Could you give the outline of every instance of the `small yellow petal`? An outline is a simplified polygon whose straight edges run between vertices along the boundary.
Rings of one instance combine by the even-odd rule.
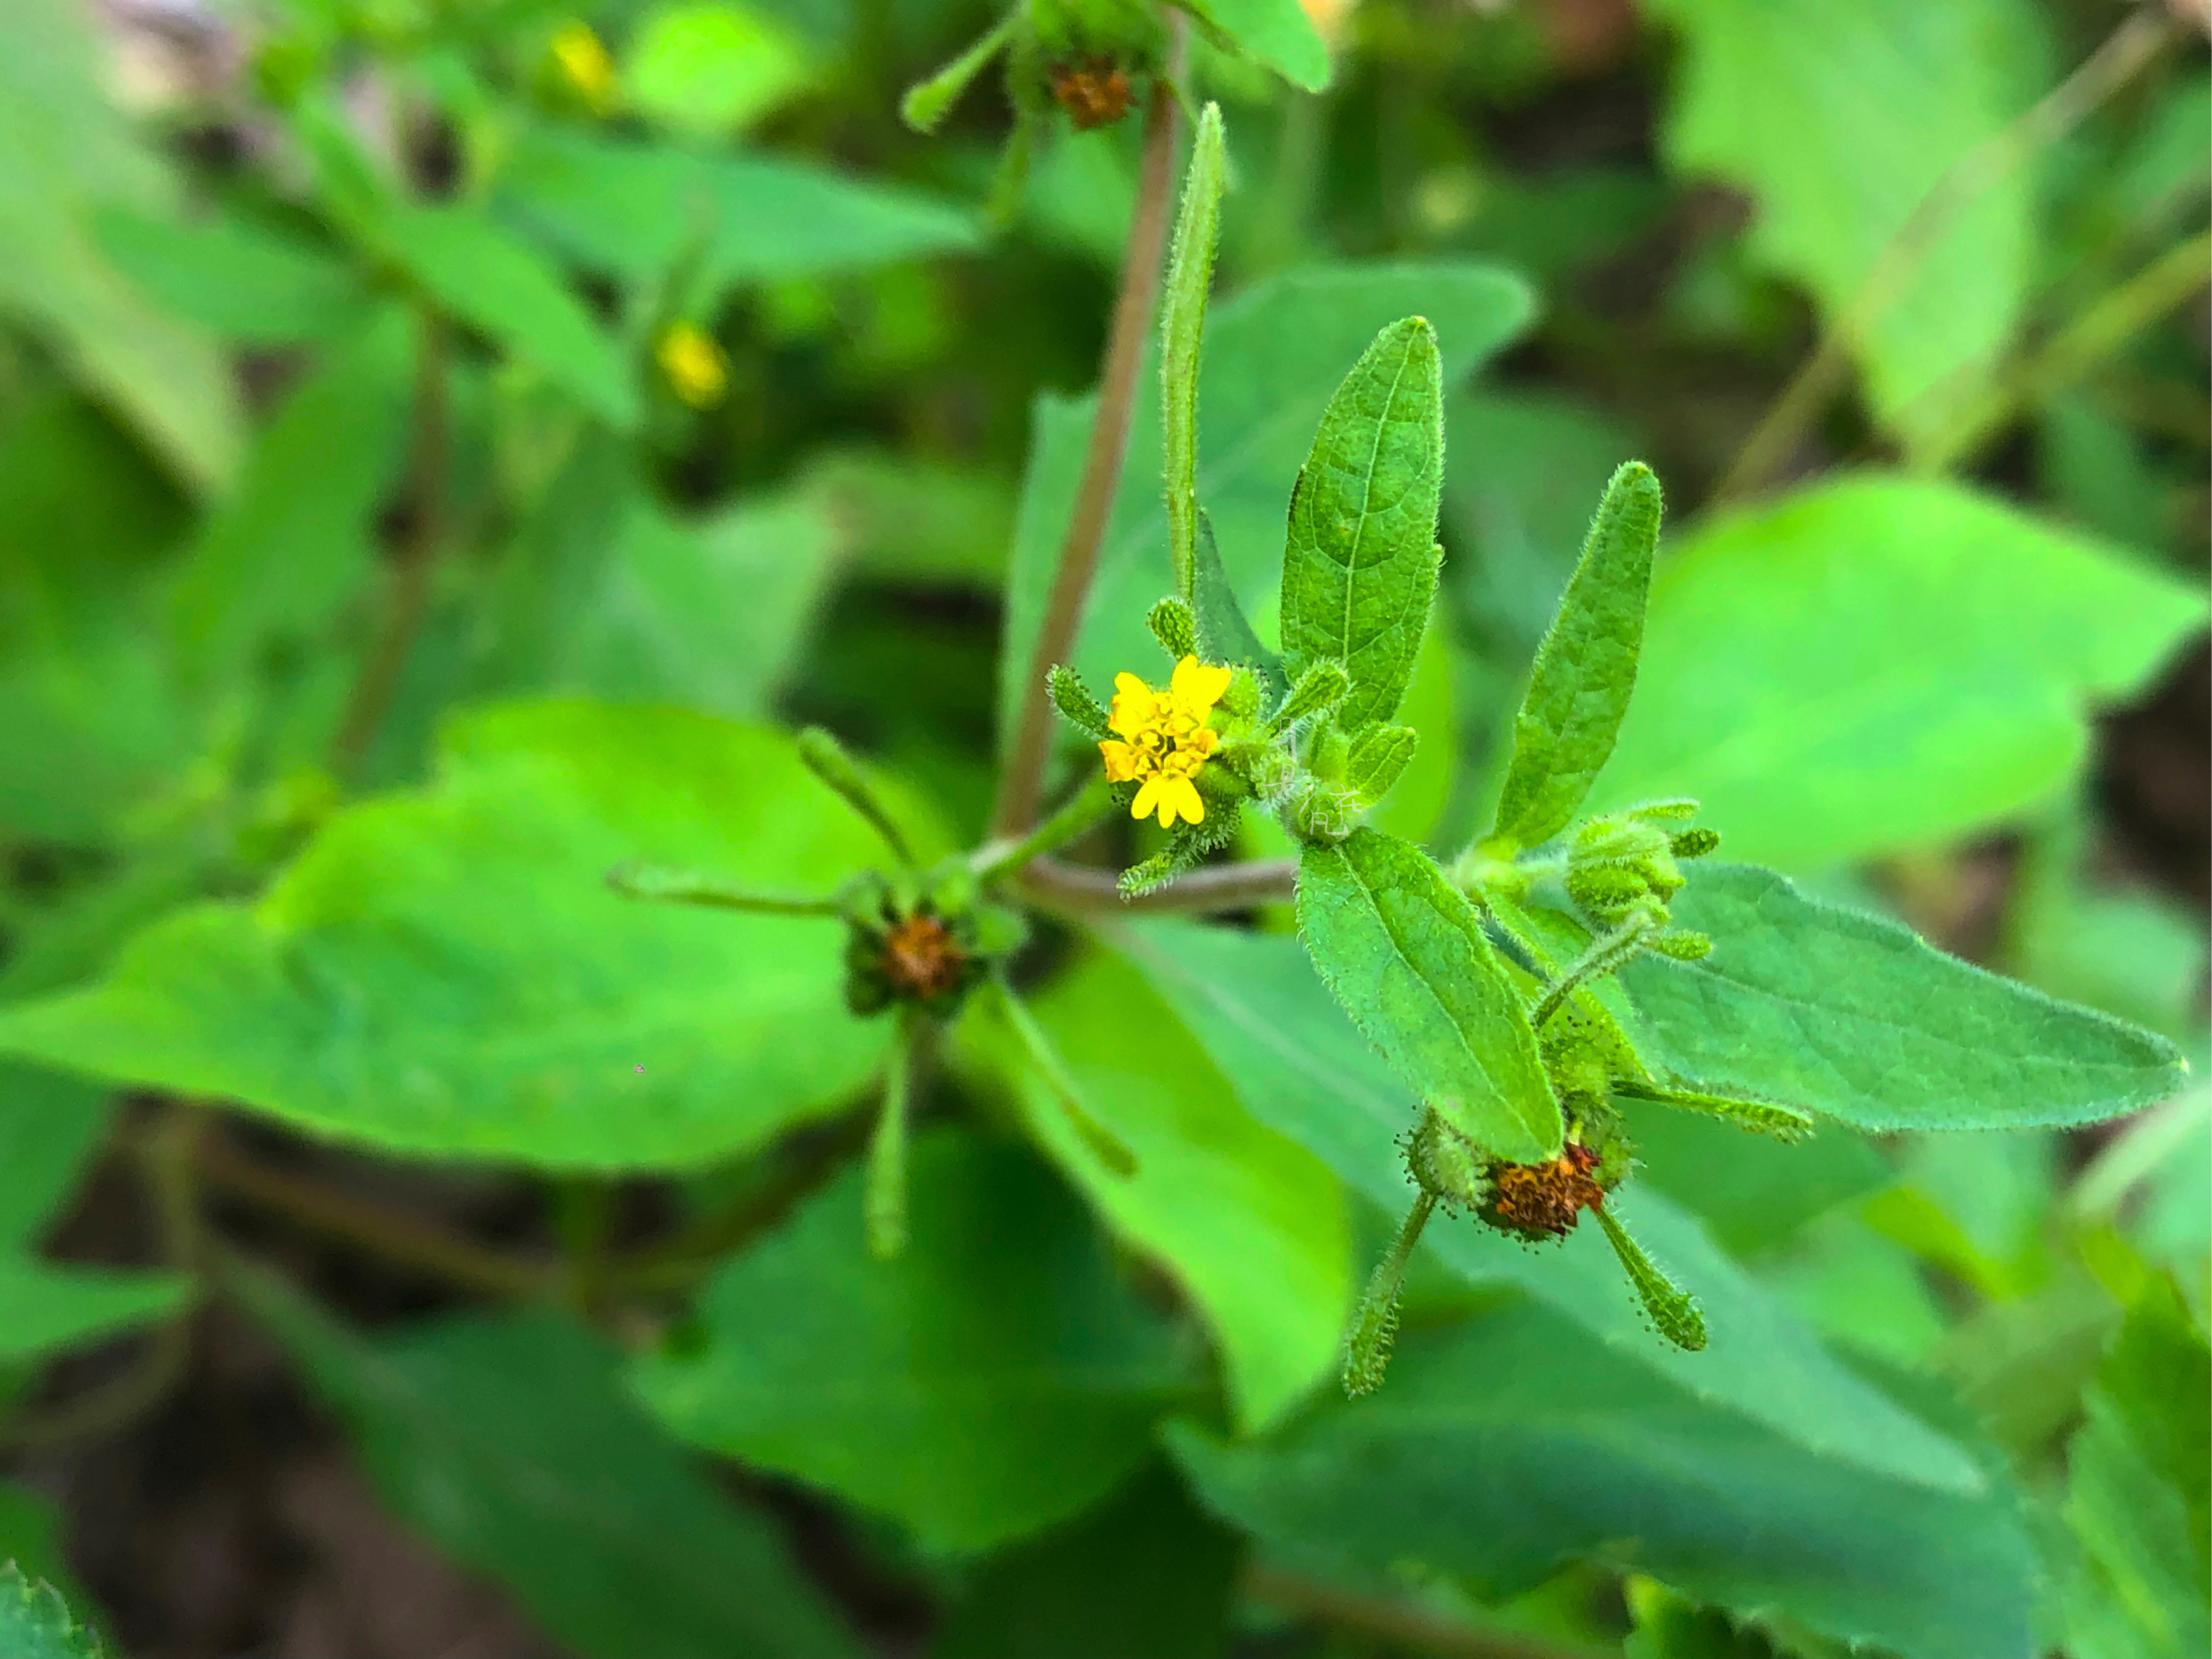
[[[1156,774],[1143,784],[1132,804],[1133,819],[1140,820],[1150,815],[1155,804],[1160,801],[1170,781],[1164,775]],[[1162,823],[1164,826],[1169,822],[1168,809],[1161,805]]]
[[[1170,823],[1176,815],[1179,815],[1193,825],[1202,823],[1205,814],[1204,802],[1188,777],[1179,776],[1168,781],[1161,808],[1161,822],[1164,827]]]
[[[1225,692],[1232,676],[1229,668],[1204,665],[1194,656],[1187,656],[1177,665],[1171,680],[1172,695],[1197,718],[1201,719]]]
[[[1105,774],[1109,780],[1115,782],[1125,781],[1134,776],[1136,771],[1135,757],[1127,743],[1109,740],[1100,742],[1098,746],[1102,753]]]

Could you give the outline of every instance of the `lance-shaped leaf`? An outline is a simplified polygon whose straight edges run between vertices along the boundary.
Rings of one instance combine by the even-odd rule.
[[[1200,652],[1207,662],[1242,663],[1252,666],[1269,692],[1279,694],[1284,686],[1280,658],[1262,643],[1246,616],[1224,564],[1209,519],[1202,510],[1197,515],[1197,537],[1191,599]]]
[[[1648,957],[1629,965],[1620,976],[1659,1054],[1676,1073],[1707,1088],[1790,1103],[1872,1130],[2003,1127],[2091,1122],[2153,1103],[2178,1091],[2187,1067],[2166,1039],[2087,1008],[2064,1003],[1945,955],[1898,923],[1808,897],[1784,878],[1751,866],[1700,866],[1673,905],[1675,920],[1714,938],[1712,955],[1693,964]]]
[[[1439,552],[1435,540],[1443,468],[1442,376],[1436,337],[1425,319],[1414,316],[1384,328],[1343,381],[1326,410],[1291,499],[1282,582],[1281,635],[1287,672],[1293,680],[1313,661],[1334,658],[1347,665],[1354,687],[1339,717],[1351,732],[1393,716],[1413,675],[1437,580]]]
[[[1319,972],[1352,1018],[1418,1096],[1472,1140],[1498,1157],[1526,1163],[1558,1155],[1563,1123],[1525,1009],[1487,939],[1474,907],[1418,848],[1364,827],[1336,846],[1309,846],[1301,860],[1297,906],[1299,931]]]
[[[1514,726],[1514,748],[1490,841],[1505,849],[1536,845],[1565,828],[1611,754],[1633,690],[1662,509],[1661,489],[1648,465],[1632,460],[1615,471],[1592,524],[1583,553],[1536,656],[1528,687]]]
[[[1161,368],[1164,445],[1170,557],[1176,592],[1188,599],[1193,596],[1198,537],[1196,489],[1198,367],[1206,300],[1213,265],[1225,167],[1223,125],[1218,106],[1208,103],[1198,125],[1171,248],[1161,315]]]

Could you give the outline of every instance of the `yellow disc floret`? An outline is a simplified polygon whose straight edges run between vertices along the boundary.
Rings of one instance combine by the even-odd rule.
[[[1218,744],[1218,735],[1206,722],[1231,681],[1231,669],[1201,664],[1195,656],[1187,656],[1176,666],[1168,690],[1158,692],[1132,672],[1117,675],[1109,723],[1117,738],[1100,742],[1105,772],[1111,781],[1137,781],[1140,786],[1132,805],[1133,818],[1155,815],[1163,829],[1181,819],[1194,825],[1204,820],[1206,806],[1193,779]]]

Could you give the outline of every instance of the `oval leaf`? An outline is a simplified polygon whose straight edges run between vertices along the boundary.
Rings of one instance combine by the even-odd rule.
[[[1291,497],[1281,593],[1281,630],[1286,672],[1292,683],[1313,663],[1328,659],[1344,662],[1352,678],[1352,690],[1338,718],[1349,732],[1393,716],[1412,677],[1436,585],[1440,550],[1435,538],[1443,475],[1442,371],[1435,333],[1425,319],[1414,316],[1385,327],[1347,375],[1329,404]]]
[[[1528,688],[1515,721],[1513,751],[1491,841],[1512,848],[1538,845],[1565,829],[1610,756],[1633,690],[1662,511],[1661,488],[1648,465],[1632,460],[1614,472],[1591,526],[1583,552],[1536,656]]]
[[[1673,905],[1676,921],[1713,937],[1712,955],[1692,964],[1649,956],[1628,965],[1620,978],[1648,1024],[1651,1044],[1675,1071],[1703,1085],[1797,1106],[1867,1128],[1882,1130],[2008,1127],[2091,1122],[2153,1103],[2178,1091],[2187,1069],[2179,1052],[2162,1037],[2087,1008],[2064,1003],[1946,955],[1899,923],[1811,899],[1783,877],[1753,866],[1701,865]]]
[[[1299,931],[1319,972],[1347,1012],[1414,1092],[1478,1145],[1500,1158],[1527,1163],[1559,1155],[1564,1125],[1524,1006],[1482,931],[1477,911],[1426,855],[1407,842],[1364,827],[1336,847],[1309,846],[1301,860],[1297,908]]]

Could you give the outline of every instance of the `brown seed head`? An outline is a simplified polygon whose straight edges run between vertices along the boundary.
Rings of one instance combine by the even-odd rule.
[[[933,916],[917,914],[899,921],[884,938],[883,974],[896,996],[925,1000],[945,994],[957,988],[966,955],[941,922]]]
[[[1595,1154],[1579,1144],[1569,1143],[1558,1158],[1531,1164],[1499,1164],[1490,1170],[1491,1197],[1480,1213],[1493,1224],[1530,1238],[1561,1237],[1575,1227],[1581,1210],[1601,1206],[1605,1193],[1590,1174],[1599,1162]]]
[[[1133,90],[1127,72],[1109,57],[1097,56],[1073,63],[1054,65],[1049,72],[1054,97],[1069,115],[1072,125],[1079,131],[1116,123],[1126,115],[1133,100]]]

